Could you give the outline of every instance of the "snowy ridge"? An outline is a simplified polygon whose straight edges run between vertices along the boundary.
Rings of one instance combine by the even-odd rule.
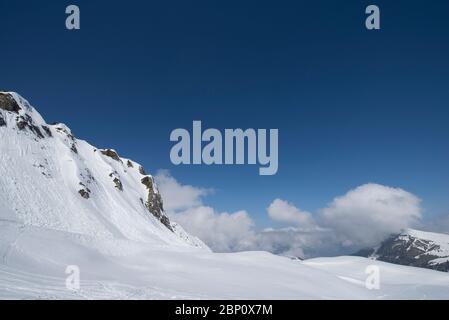
[[[449,235],[422,231],[411,229],[407,229],[400,234],[394,235],[375,248],[363,250],[355,255],[366,256],[375,259],[392,263],[417,267],[433,269],[441,271],[449,271]]]
[[[432,254],[443,257],[449,257],[449,235],[447,234],[428,232],[411,229],[408,229],[399,236],[402,238],[412,237],[416,239],[426,240],[431,242],[435,245],[438,245],[438,249],[434,246],[427,254]]]
[[[153,178],[136,162],[120,157],[116,150],[97,149],[85,141],[77,139],[65,124],[48,125],[30,104],[16,93],[0,91],[0,299],[391,299],[424,298],[447,299],[449,295],[449,274],[435,271],[394,265],[364,258],[344,257],[299,261],[262,252],[249,252],[220,254],[211,252],[200,240],[185,232],[180,225],[171,222],[164,212],[162,199]],[[368,290],[365,286],[366,268],[374,263],[380,267],[382,280],[380,290]],[[80,271],[81,287],[76,289],[66,287],[66,266],[77,266]]]
[[[180,236],[173,232],[170,222],[163,212],[162,200],[152,177],[145,174],[144,169],[137,163],[127,159],[120,158],[115,150],[99,150],[85,141],[76,139],[69,128],[63,124],[49,125],[27,101],[15,93],[0,93],[1,96],[14,101],[6,102],[0,110],[0,117],[4,125],[0,126],[0,177],[0,202],[1,214],[0,218],[29,225],[76,233],[94,237],[126,239],[136,241],[205,247],[199,240],[185,235],[181,228],[176,229]]]
[[[413,245],[424,252],[422,254],[417,256],[417,260],[422,256],[435,257],[439,257],[432,259],[427,262],[431,265],[437,265],[445,263],[449,263],[449,235],[445,234],[428,232],[411,229],[409,229],[402,233],[398,238],[407,241],[412,241]]]

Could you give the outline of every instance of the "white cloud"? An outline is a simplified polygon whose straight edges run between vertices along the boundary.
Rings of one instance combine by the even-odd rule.
[[[241,211],[230,213],[224,212],[220,213],[216,212],[213,208],[205,206],[201,206],[192,208],[176,214],[172,215],[173,219],[180,224],[189,232],[200,238],[203,241],[213,250],[217,252],[227,252],[247,250],[253,249],[252,244],[255,235],[254,230],[254,223],[246,211]]]
[[[333,229],[343,244],[347,245],[364,246],[369,246],[374,245],[385,239],[390,234],[399,232],[403,229],[410,227],[417,223],[421,217],[422,210],[420,204],[421,200],[413,194],[398,188],[393,188],[375,184],[366,184],[348,192],[343,196],[335,198],[328,207],[321,210],[321,220],[324,226]]]
[[[258,250],[265,250],[274,253],[303,258],[306,258],[320,256],[331,256],[341,254],[341,247],[337,245],[335,235],[332,230],[319,228],[309,231],[292,227],[285,227],[287,228],[271,229],[273,228],[266,229],[258,233],[254,245]]]
[[[361,248],[377,245],[387,237],[404,229],[415,226],[421,218],[422,209],[420,205],[421,201],[418,197],[402,189],[388,187],[377,184],[366,184],[352,190],[340,197],[335,198],[326,208],[320,210],[315,220],[310,213],[300,210],[292,204],[280,199],[274,200],[266,211],[273,220],[286,223],[293,227],[274,230],[270,229],[258,234],[258,246],[268,249],[273,252],[280,252],[289,253],[300,252],[297,248],[304,250],[305,256],[330,255],[345,253],[352,253]]]
[[[280,222],[286,223],[291,225],[296,226],[302,229],[311,229],[316,228],[315,222],[312,216],[309,212],[300,210],[292,204],[286,201],[279,199],[275,199],[270,205],[267,209],[268,215],[274,220]]]
[[[262,250],[280,254],[303,257],[344,254],[352,253],[361,248],[377,244],[390,234],[398,232],[402,229],[413,226],[421,216],[420,199],[410,193],[400,189],[374,184],[363,185],[334,200],[325,208],[319,211],[315,216],[308,212],[299,209],[291,203],[277,198],[267,208],[268,215],[275,221],[285,224],[285,228],[257,231],[254,222],[248,213],[243,210],[232,213],[217,211],[213,208],[203,204],[203,197],[210,192],[206,189],[181,184],[166,171],[161,171],[155,176],[164,201],[164,205],[171,219],[181,224],[187,231],[203,240],[213,251],[222,252],[253,250]]]
[[[164,202],[164,208],[172,220],[177,222],[188,232],[198,237],[204,242],[213,250],[217,252],[226,252],[248,250],[252,250],[252,243],[254,240],[254,223],[246,211],[242,210],[234,213],[222,212],[216,212],[213,208],[203,205],[203,197],[211,193],[210,189],[200,188],[188,185],[183,185],[170,175],[169,171],[161,170],[155,177]]]
[[[164,202],[164,209],[168,212],[174,212],[202,205],[202,197],[210,193],[211,189],[205,189],[187,185],[182,185],[174,178],[170,174],[167,170],[159,170],[155,177],[159,190],[163,196]]]

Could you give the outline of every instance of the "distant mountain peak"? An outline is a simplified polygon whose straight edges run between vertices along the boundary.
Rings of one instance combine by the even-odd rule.
[[[378,246],[374,248],[369,248],[361,250],[354,255],[368,257],[373,259],[397,264],[431,269],[448,272],[449,270],[449,235],[447,234],[429,232],[412,229],[407,229],[399,234],[393,235],[384,241]]]

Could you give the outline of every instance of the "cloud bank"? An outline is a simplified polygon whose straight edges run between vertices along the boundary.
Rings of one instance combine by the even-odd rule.
[[[420,205],[421,200],[414,195],[401,189],[388,187],[376,184],[366,184],[348,192],[343,196],[335,198],[327,207],[321,210],[321,216],[323,225],[336,231],[337,236],[341,238],[343,244],[348,245],[372,246],[385,239],[388,235],[399,232],[404,229],[417,224],[421,217],[422,210]]]
[[[283,227],[275,229],[256,230],[256,224],[245,210],[234,212],[219,212],[213,208],[204,204],[203,199],[211,190],[181,184],[166,171],[160,171],[155,177],[164,200],[166,210],[172,220],[181,224],[187,231],[203,240],[215,252],[229,252],[251,250],[260,250],[302,258],[306,257],[347,254],[366,247],[376,245],[390,234],[397,233],[418,223],[422,215],[421,201],[418,197],[404,190],[375,184],[364,184],[334,199],[325,207],[314,214],[299,208],[294,204],[282,199],[274,199],[267,209],[268,216]]]
[[[176,179],[172,177],[168,171],[164,170],[160,170],[155,177],[158,183],[158,187],[165,200],[164,203],[164,208],[169,212],[173,212],[187,209],[196,207],[202,204],[201,198],[212,192],[210,189],[197,188],[193,186],[187,185],[181,185]]]
[[[268,215],[275,221],[276,221],[292,225],[302,229],[315,229],[316,225],[315,221],[310,212],[300,210],[292,204],[286,201],[279,199],[275,199],[270,205],[267,209]]]
[[[248,250],[254,249],[252,243],[255,235],[254,230],[254,223],[246,211],[240,211],[232,213],[222,212],[216,212],[213,208],[206,206],[199,206],[177,213],[171,214],[171,218],[185,228],[186,230],[199,238],[209,246],[213,251],[220,252],[230,252]]]

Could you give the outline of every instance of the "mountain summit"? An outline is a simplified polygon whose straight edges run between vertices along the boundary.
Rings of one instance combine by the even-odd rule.
[[[390,237],[384,241],[378,246],[374,248],[366,249],[359,251],[356,255],[386,262],[409,266],[425,268],[448,272],[449,270],[449,235],[444,234],[420,231],[412,229],[407,229],[401,233]]]
[[[186,234],[179,225],[171,223],[163,209],[163,201],[152,176],[146,174],[144,168],[134,161],[120,157],[116,150],[95,148],[85,141],[77,139],[68,127],[61,123],[51,125],[47,124],[37,111],[21,96],[13,92],[0,92],[0,177],[0,206],[1,218],[33,226],[105,238],[115,237],[137,241],[205,247],[199,240]]]

